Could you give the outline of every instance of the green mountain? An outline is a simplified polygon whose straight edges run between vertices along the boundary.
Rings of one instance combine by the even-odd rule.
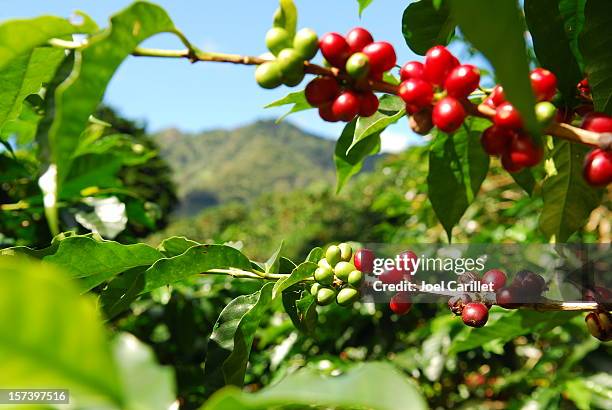
[[[216,130],[194,134],[185,134],[172,128],[153,136],[159,146],[163,157],[174,171],[174,177],[181,203],[178,213],[182,215],[194,215],[204,208],[233,201],[248,202],[266,192],[285,192],[303,188],[317,182],[323,182],[326,186],[335,182],[333,158],[334,142],[305,132],[287,122],[277,124],[272,121],[261,121],[232,130]]]

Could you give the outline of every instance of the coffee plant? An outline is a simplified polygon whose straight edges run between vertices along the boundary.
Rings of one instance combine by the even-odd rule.
[[[0,388],[69,388],[72,408],[142,409],[197,408],[208,409],[335,408],[409,409],[457,407],[472,408],[609,408],[612,404],[608,342],[612,340],[612,292],[604,279],[582,283],[572,275],[543,274],[554,253],[574,269],[588,251],[562,245],[577,240],[591,213],[609,198],[612,167],[612,5],[604,0],[419,0],[405,7],[401,28],[408,47],[423,59],[398,63],[394,46],[361,27],[320,36],[311,28],[298,28],[298,11],[292,0],[281,0],[268,32],[260,37],[270,52],[257,57],[202,51],[179,30],[161,7],[140,0],[114,15],[104,29],[82,12],[69,19],[51,16],[6,21],[0,25],[0,199],[1,252],[0,321]],[[407,121],[414,132],[424,135],[428,164],[425,193],[449,240],[497,162],[531,201],[541,201],[539,228],[550,242],[526,267],[488,264],[483,276],[465,271],[457,280],[469,290],[453,294],[417,283],[415,251],[384,253],[356,242],[319,244],[302,261],[285,258],[282,245],[267,261],[250,260],[236,243],[203,244],[178,235],[153,246],[135,240],[161,227],[176,198],[158,154],[133,127],[117,126],[114,116],[101,107],[106,88],[120,65],[131,56],[254,66],[254,79],[263,89],[297,88],[269,107],[290,106],[289,114],[315,108],[322,121],[347,123],[336,144],[334,157],[339,191],[360,171],[366,158],[380,152],[382,131],[399,121]],[[463,42],[491,64],[485,68],[461,61],[446,47],[454,41]],[[185,48],[178,50],[143,48],[139,44],[158,33],[172,33]],[[577,368],[593,356],[607,358],[608,368],[585,379]],[[504,379],[490,359],[494,354],[525,364]],[[609,271],[609,244],[595,244],[588,252],[604,254],[588,268]],[[194,317],[199,308],[211,322],[210,334],[198,335]],[[262,369],[264,359],[251,353],[270,347],[269,369],[283,369],[272,378]],[[436,305],[419,302],[427,296],[440,298],[453,314],[435,315]],[[377,259],[388,255],[413,266],[376,268]],[[514,394],[535,377],[533,396],[520,399]],[[170,338],[176,347],[148,346],[140,340]],[[371,296],[378,285],[386,287],[384,304]],[[559,296],[570,288],[577,296],[570,302]],[[327,354],[315,365],[308,355]],[[360,13],[373,1],[358,0]],[[360,347],[353,333],[368,341]]]

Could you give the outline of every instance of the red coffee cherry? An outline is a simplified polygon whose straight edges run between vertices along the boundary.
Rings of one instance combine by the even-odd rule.
[[[318,107],[332,102],[338,94],[340,90],[337,81],[330,77],[319,77],[312,80],[305,88],[305,95],[306,99],[311,106]]]
[[[386,284],[396,284],[401,282],[405,279],[404,274],[404,273],[396,269],[392,269],[384,272],[379,276],[380,281],[381,281]]]
[[[496,113],[493,119],[494,124],[500,127],[511,129],[521,129],[523,126],[523,122],[519,112],[514,106],[509,103],[505,102],[498,106],[496,110]]]
[[[486,323],[488,319],[488,310],[485,304],[478,302],[470,302],[464,306],[462,313],[462,319],[465,324],[472,327],[478,328],[483,327]]]
[[[446,79],[449,74],[455,67],[459,65],[459,61],[454,57],[446,47],[442,46],[433,46],[426,54],[424,69],[426,78],[434,85],[441,87],[443,86]]]
[[[602,113],[595,112],[591,112],[584,117],[582,124],[582,128],[590,131],[602,133],[608,133],[612,132],[612,117]]]
[[[591,335],[600,340],[606,342],[612,340],[612,316],[608,311],[599,310],[599,311],[588,313],[585,319],[585,322],[589,331]]]
[[[506,102],[503,87],[497,84],[493,89],[491,93],[483,102],[486,106],[487,105],[492,108],[496,108],[500,105]]]
[[[585,99],[589,97],[591,92],[589,83],[587,78],[586,77],[577,84],[577,88],[582,98],[586,98]]]
[[[514,136],[514,132],[510,130],[493,125],[484,131],[481,137],[481,144],[485,152],[490,155],[503,155],[508,149]]]
[[[536,68],[530,73],[531,85],[537,100],[540,101],[549,101],[553,99],[557,90],[557,78],[551,71],[541,68]]]
[[[397,59],[395,51],[392,45],[387,42],[374,42],[363,48],[362,52],[368,56],[370,61],[370,70],[374,73],[383,73],[391,69],[395,66]]]
[[[462,104],[456,99],[452,97],[445,97],[434,106],[432,116],[433,124],[442,131],[449,133],[456,131],[462,124],[467,114]]]
[[[339,117],[335,115],[332,109],[332,103],[328,103],[328,104],[320,106],[318,110],[320,116],[324,121],[329,122],[336,122],[341,121]]]
[[[496,291],[501,289],[505,286],[507,279],[506,274],[502,271],[498,269],[493,269],[486,272],[481,280],[481,283],[491,284],[493,287],[492,291]]]
[[[370,32],[365,29],[361,27],[357,27],[348,32],[346,36],[346,40],[349,45],[351,54],[357,53],[362,51],[364,47],[372,43],[374,40]]]
[[[373,92],[369,91],[368,92],[364,92],[360,94],[360,105],[359,116],[364,117],[369,117],[375,114],[378,110],[379,104],[379,100]]]
[[[517,296],[514,288],[510,287],[506,287],[499,289],[496,293],[496,301],[498,305],[506,309],[513,309],[517,308]]]
[[[403,65],[400,71],[400,75],[401,81],[405,81],[409,79],[425,79],[424,66],[422,63],[415,61],[411,61]]]
[[[601,286],[595,286],[594,289],[588,289],[585,294],[584,300],[597,302],[604,303],[612,302],[612,290],[606,288]]]
[[[466,304],[472,302],[472,298],[467,294],[463,294],[465,295],[454,296],[449,299],[447,303],[449,308],[453,314],[457,316],[461,316],[464,308]]]
[[[509,152],[506,152],[502,154],[501,159],[501,163],[503,168],[510,173],[515,173],[521,171],[524,167],[517,164],[513,162]]]
[[[320,38],[319,45],[320,49],[324,57],[332,66],[343,69],[347,61],[351,54],[349,45],[344,37],[337,33],[328,33]]]
[[[392,297],[389,303],[389,308],[390,306],[391,311],[398,315],[403,315],[407,314],[410,310],[412,306],[412,304],[407,294],[403,293],[398,293]]]
[[[335,116],[336,116],[341,120],[347,122],[351,121],[354,117],[358,115],[360,108],[360,100],[359,96],[355,91],[347,90],[340,94],[335,100],[332,105],[332,110]]]
[[[589,185],[602,187],[612,183],[612,152],[597,148],[592,151],[586,156],[583,169],[583,176]]]
[[[434,92],[431,84],[421,79],[410,79],[401,83],[399,87],[399,95],[406,104],[414,106],[416,108],[421,109],[430,105],[433,99]]]
[[[409,275],[414,274],[413,269],[417,260],[418,260],[418,256],[414,252],[410,251],[405,251],[399,254],[401,266],[400,265],[399,270],[403,273]],[[403,266],[405,261],[407,266]]]
[[[454,68],[447,77],[445,83],[445,88],[449,96],[450,96],[460,99],[465,98],[471,94],[474,90],[478,88],[480,80],[480,72],[474,65],[461,65]]]
[[[529,302],[533,302],[533,299],[539,298],[542,293],[547,289],[546,282],[542,276],[528,270],[524,270],[517,273],[512,283],[511,287],[514,288],[515,295],[525,299]]]
[[[517,133],[512,140],[507,153],[510,157],[511,161],[518,166],[523,167],[531,167],[537,165],[542,160],[543,154],[543,148],[538,146],[527,134]]]
[[[354,257],[353,263],[356,269],[364,273],[372,273],[374,268],[374,264],[375,254],[372,250],[365,248],[356,251]]]

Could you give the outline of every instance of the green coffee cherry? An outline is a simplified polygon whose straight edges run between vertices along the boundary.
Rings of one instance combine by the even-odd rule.
[[[335,301],[341,306],[350,306],[358,299],[360,295],[358,290],[354,288],[349,286],[344,288],[339,291]]]
[[[341,244],[337,246],[339,247],[341,254],[341,260],[346,262],[350,261],[353,255],[352,247],[349,244],[345,243],[341,243]]]
[[[339,247],[335,245],[331,245],[327,250],[325,256],[326,259],[332,267],[336,266],[337,263],[341,261],[341,251]]]
[[[352,77],[356,79],[361,79],[365,78],[369,74],[370,68],[370,64],[368,56],[363,53],[354,53],[347,61],[346,66],[346,70],[348,74]]]
[[[311,287],[310,289],[310,293],[311,295],[316,297],[319,290],[320,288],[321,290],[322,285],[318,283],[314,283]]]
[[[334,268],[334,272],[337,277],[343,282],[347,282],[349,277],[350,273],[356,270],[356,268],[353,264],[349,262],[341,261]]]
[[[318,290],[316,298],[317,298],[317,304],[324,306],[331,304],[335,299],[336,297],[336,293],[332,288],[324,287],[323,287]]]
[[[263,88],[268,89],[272,89],[277,87],[281,85],[283,81],[282,73],[276,62],[265,62],[257,67],[255,74],[255,78],[258,84]]]
[[[535,105],[535,111],[536,117],[541,126],[544,127],[548,126],[554,119],[556,115],[557,109],[552,103],[546,101],[544,102],[540,102]]]
[[[299,85],[304,79],[305,78],[305,74],[303,70],[301,72],[293,73],[284,76],[283,82],[286,86],[290,87],[294,87]]]
[[[277,27],[273,27],[267,32],[265,40],[267,48],[275,55],[277,55],[284,49],[288,48],[292,46],[292,40],[288,31],[283,28]]]
[[[318,267],[315,271],[314,275],[314,279],[319,283],[325,285],[330,285],[333,283],[334,277],[334,273],[331,269]]]
[[[316,32],[308,28],[304,28],[297,32],[293,42],[293,46],[298,53],[302,56],[304,60],[310,60],[315,57],[319,49],[319,40]]]
[[[333,270],[333,268],[329,263],[327,260],[327,259],[324,258],[320,260],[319,259],[318,266],[322,268],[327,268],[331,270]]]
[[[358,270],[354,270],[348,275],[348,279],[347,281],[351,286],[358,287],[362,284],[363,280],[364,277],[362,272]]]
[[[284,76],[288,76],[292,74],[299,73],[303,73],[304,69],[303,65],[304,61],[302,57],[295,49],[291,48],[285,48],[278,54],[277,59],[277,63]]]

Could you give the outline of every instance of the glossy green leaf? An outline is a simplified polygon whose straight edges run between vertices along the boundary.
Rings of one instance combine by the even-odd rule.
[[[283,28],[287,30],[292,38],[294,37],[297,28],[298,12],[293,0],[279,0],[279,8],[280,12],[275,15],[274,26]]]
[[[584,11],[586,0],[560,0],[558,5],[560,13],[563,19],[567,39],[569,40],[569,44],[573,54],[582,72],[583,62],[582,54],[579,48],[579,36],[583,29],[584,25]]]
[[[591,89],[595,110],[612,115],[612,4],[606,0],[588,0],[585,9],[585,23],[583,32],[580,36],[579,43],[584,59],[585,69]]]
[[[451,16],[450,9],[446,2],[436,5],[434,1],[430,0],[422,0],[411,3],[405,10],[402,21],[402,33],[409,48],[418,55],[425,55],[430,48],[436,45],[447,45],[454,35],[456,24]]]
[[[395,96],[386,95],[381,98],[378,112],[370,117],[358,117],[356,128],[351,145],[347,151],[350,156],[350,151],[360,144],[361,141],[375,134],[380,134],[389,126],[396,123],[406,115],[405,105],[401,99]]]
[[[277,119],[277,123],[281,122],[284,119],[291,114],[302,111],[314,108],[307,102],[303,89],[302,91],[299,91],[290,93],[286,96],[267,105],[263,108],[271,108],[278,107],[286,105],[292,105],[291,109],[286,113]]]
[[[514,180],[527,194],[531,196],[535,188],[536,182],[534,175],[532,170],[528,168],[524,168],[524,169],[516,173],[510,173],[511,176]]]
[[[363,12],[373,1],[374,0],[357,0],[359,5],[359,15],[361,16]]]
[[[559,0],[526,0],[524,4],[525,15],[529,30],[531,34],[536,55],[541,66],[556,74],[558,81],[558,88],[567,104],[572,107],[576,93],[576,84],[582,79],[582,74],[571,48],[570,42],[567,40],[564,20],[559,9]]]
[[[0,354],[3,363],[0,375],[0,384],[5,388],[67,388],[71,390],[71,395],[82,400],[95,396],[123,407],[124,397],[117,371],[92,299],[79,296],[79,292],[67,275],[51,265],[15,257],[1,256],[0,261]]]
[[[556,141],[552,156],[556,173],[548,177],[544,182],[542,189],[544,204],[540,220],[540,229],[549,237],[555,237],[557,242],[565,242],[570,236],[584,225],[592,210],[599,206],[602,196],[602,190],[594,188],[587,184],[582,175],[584,157],[589,150],[586,146],[565,141]]]
[[[296,267],[287,278],[277,281],[273,289],[272,297],[275,298],[282,292],[289,287],[302,281],[307,278],[312,276],[317,267],[317,264],[313,262],[304,262]]]
[[[527,129],[535,137],[539,137],[541,128],[536,120],[534,112],[535,99],[532,92],[529,77],[529,63],[524,33],[525,22],[519,9],[516,0],[498,0],[494,2],[487,0],[450,0],[452,17],[456,21],[467,40],[489,60],[495,71],[496,78],[503,87],[507,98],[521,113]],[[499,45],[503,38],[503,48]]]
[[[250,270],[251,266],[250,261],[238,250],[229,246],[219,245],[199,245],[190,248],[182,254],[171,258],[160,259],[149,268],[145,273],[145,287],[141,293],[145,293],[157,288],[178,282],[192,276],[205,273],[211,270],[218,269],[233,269]]]
[[[339,192],[350,178],[352,176],[360,171],[366,157],[377,154],[380,150],[380,133],[376,133],[360,140],[358,144],[353,145],[353,140],[356,129],[356,119],[346,125],[339,139],[336,144],[334,156],[334,162],[336,167],[337,181],[337,191]]]
[[[269,273],[279,273],[280,261],[281,257],[281,253],[283,246],[283,240],[281,243],[273,254],[269,258],[264,264],[264,272]]]
[[[476,196],[487,174],[489,166],[489,158],[480,145],[479,138],[483,130],[487,128],[488,122],[482,119],[473,118],[453,135],[449,135],[439,132],[435,137],[429,156],[428,193],[429,199],[438,218],[445,229],[450,242],[453,228],[459,221]]]
[[[317,306],[315,297],[308,292],[303,290],[301,286],[295,285],[282,292],[282,303],[285,310],[296,329],[306,334],[311,334],[315,331],[318,321],[318,314],[316,308]]]
[[[372,362],[358,365],[339,376],[325,376],[312,369],[306,368],[288,376],[277,384],[266,388],[259,392],[251,394],[243,392],[234,387],[228,387],[218,392],[203,406],[201,410],[264,410],[291,405],[298,407],[308,407],[358,409],[387,410],[407,409],[416,410],[427,409],[427,405],[417,389],[406,377],[389,364]]]
[[[100,304],[106,318],[111,319],[128,309],[133,301],[137,299],[144,288],[144,273],[148,267],[142,266],[128,270],[113,278],[106,286],[101,293],[99,299]]]
[[[220,314],[208,343],[207,356],[204,369],[207,382],[212,388],[218,388],[228,384],[242,386],[247,365],[255,333],[261,321],[264,317],[272,298],[273,283],[266,283],[259,291],[249,295],[242,295],[230,302]]]
[[[316,263],[321,259],[323,258],[324,254],[324,252],[322,248],[318,247],[312,249],[306,259],[307,262],[311,262]]]
[[[165,257],[173,257],[182,254],[192,247],[195,246],[200,245],[200,243],[191,240],[184,237],[173,237],[163,240],[162,243],[158,246],[158,250],[163,253]]]

